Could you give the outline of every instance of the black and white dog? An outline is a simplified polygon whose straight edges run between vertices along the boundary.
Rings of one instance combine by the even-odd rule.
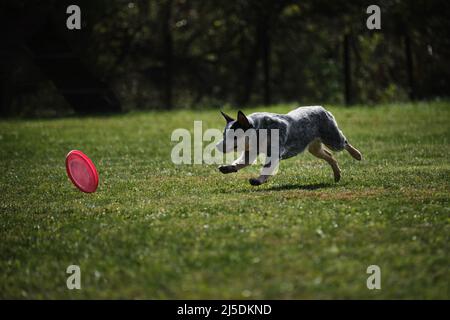
[[[280,160],[292,157],[302,152],[307,148],[309,152],[318,158],[325,160],[332,168],[336,182],[340,181],[340,169],[336,160],[325,146],[334,151],[347,150],[351,156],[357,160],[363,159],[361,153],[351,145],[338,127],[333,115],[321,106],[309,106],[307,107],[300,107],[286,114],[279,114],[263,112],[253,113],[246,117],[242,111],[238,111],[236,120],[221,112],[227,123],[224,130],[223,139],[215,146],[218,150],[224,153],[235,151],[242,152],[241,156],[230,165],[219,166],[219,170],[225,174],[235,172],[254,163],[259,153],[266,153],[266,161],[259,177],[250,179],[250,184],[259,185],[267,181],[269,177],[275,173]],[[277,128],[277,141],[273,141],[270,132]],[[254,132],[255,139],[251,139],[248,132]],[[263,131],[268,134],[261,135]],[[273,146],[276,145],[275,153]]]

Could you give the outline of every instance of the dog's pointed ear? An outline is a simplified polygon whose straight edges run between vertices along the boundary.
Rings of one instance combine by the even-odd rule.
[[[229,116],[222,111],[220,111],[222,115],[225,119],[227,122],[228,123],[232,121],[234,121],[234,119]]]
[[[245,129],[247,129],[251,127],[251,126],[248,119],[243,112],[239,110],[237,116],[237,122]]]

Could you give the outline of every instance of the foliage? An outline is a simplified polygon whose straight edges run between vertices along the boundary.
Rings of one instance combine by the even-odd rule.
[[[367,9],[372,1],[264,0],[217,1],[187,0],[93,1],[81,0],[77,2],[82,9],[83,27],[81,31],[65,31],[65,6],[67,1],[48,2],[48,14],[42,17],[52,22],[52,30],[64,38],[92,72],[112,87],[119,97],[124,110],[132,109],[212,107],[226,105],[250,105],[298,102],[302,104],[344,103],[345,78],[351,76],[352,81],[347,84],[352,94],[351,103],[370,104],[413,99],[428,99],[448,96],[450,76],[449,51],[449,2],[441,0],[426,1],[388,0],[377,1],[381,11],[381,30],[366,29]],[[27,58],[23,57],[11,65],[20,66],[22,72],[12,74],[12,82],[18,88],[31,87],[24,79],[36,78],[37,70],[26,65]],[[29,113],[30,103],[38,114],[43,101],[37,93],[34,103],[20,100],[24,90],[17,89],[11,93],[19,101],[14,108],[16,114]],[[350,74],[344,74],[344,38],[349,35]],[[33,80],[33,90],[42,90],[42,83],[49,83],[44,74],[40,74],[41,79]],[[24,55],[24,45],[14,51],[13,57]]]

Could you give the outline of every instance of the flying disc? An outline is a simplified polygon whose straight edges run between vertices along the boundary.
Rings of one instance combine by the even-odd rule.
[[[82,152],[78,150],[72,150],[67,154],[66,159],[66,170],[69,177],[72,182],[77,188],[83,192],[87,193],[91,193],[96,191],[98,184],[99,177],[95,166],[91,160]]]

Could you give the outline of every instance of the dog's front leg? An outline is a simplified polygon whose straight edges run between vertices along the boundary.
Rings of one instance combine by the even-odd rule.
[[[250,165],[256,160],[256,154],[252,155],[252,153],[248,151],[244,151],[241,156],[237,159],[230,165],[224,165],[219,167],[219,171],[225,174],[236,172],[241,169]]]
[[[261,175],[257,178],[253,178],[249,179],[250,184],[254,186],[256,186],[260,185],[264,183],[268,180],[270,176],[274,175],[279,163],[279,158],[276,158],[272,159],[268,158],[261,171]]]

